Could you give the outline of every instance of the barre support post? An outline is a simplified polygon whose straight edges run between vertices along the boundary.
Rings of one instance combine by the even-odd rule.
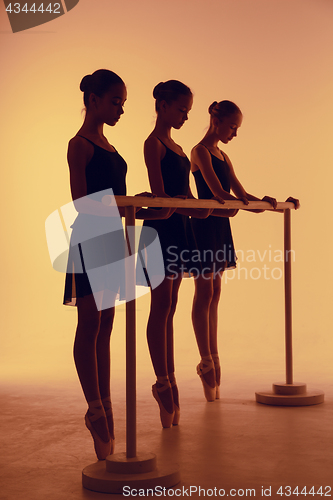
[[[115,493],[122,494],[124,486],[130,486],[131,488],[142,489],[154,488],[158,486],[169,488],[180,482],[180,473],[178,468],[171,464],[157,466],[157,459],[155,454],[148,452],[137,453],[136,418],[136,310],[135,289],[136,283],[134,255],[135,251],[135,206],[125,206],[125,228],[127,248],[125,253],[126,303],[126,453],[119,453],[108,456],[105,461],[99,461],[84,468],[82,472],[82,483],[85,488],[94,491],[104,493]]]
[[[293,384],[293,365],[292,342],[292,301],[291,278],[291,216],[290,209],[286,209],[284,212],[284,276],[285,298],[285,343],[286,365],[286,384]]]
[[[126,297],[134,297],[133,300],[126,300],[126,454],[127,458],[132,458],[136,457],[136,319],[135,283],[135,263],[133,258],[128,260],[126,264]],[[132,205],[125,208],[125,221],[127,250],[126,254],[129,258],[132,253],[130,242],[129,227],[135,227],[135,209]]]
[[[272,392],[256,392],[256,401],[263,404],[281,406],[304,406],[318,404],[324,402],[324,394],[321,392],[307,392],[306,383],[293,383],[293,363],[292,340],[292,302],[291,279],[291,213],[290,208],[284,208],[284,284],[285,306],[285,346],[286,368],[286,383],[273,383]]]

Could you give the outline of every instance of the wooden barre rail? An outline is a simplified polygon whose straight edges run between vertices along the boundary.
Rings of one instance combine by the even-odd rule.
[[[248,205],[245,205],[241,200],[226,200],[224,204],[222,204],[215,200],[209,199],[188,199],[156,197],[134,196],[118,196],[120,195],[114,197],[118,206],[121,207],[131,206],[136,207],[165,207],[188,208],[206,208],[229,209],[236,209],[251,210],[255,209],[275,211],[290,209],[295,209],[295,205],[290,202],[278,202],[276,209],[273,209],[271,204],[264,201],[250,201]]]
[[[262,201],[251,201],[247,206],[241,200],[230,200],[222,204],[215,200],[191,199],[170,198],[141,196],[114,196],[118,207],[125,207],[125,223],[127,238],[128,234],[127,228],[135,225],[135,207],[161,207],[238,209],[249,210],[256,209],[283,212],[285,229],[284,247],[285,255],[289,255],[291,249],[290,224],[291,209],[295,209],[295,205],[290,202],[278,202],[277,209],[273,209],[270,203]],[[133,459],[137,456],[136,441],[136,313],[135,299],[126,303],[126,424],[126,453],[127,459]],[[286,384],[293,384],[292,375],[292,322],[291,299],[291,264],[290,259],[285,259],[285,305],[286,355]],[[136,295],[132,293],[135,288],[135,271],[134,261],[126,265],[126,286],[131,292],[131,297]],[[104,199],[105,204],[108,204],[108,200]]]

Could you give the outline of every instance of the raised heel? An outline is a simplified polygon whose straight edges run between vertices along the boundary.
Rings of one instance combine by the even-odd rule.
[[[104,409],[107,421],[110,436],[111,440],[111,450],[110,454],[114,454],[115,450],[114,424],[112,408],[111,397],[109,396],[107,397],[102,399],[102,402]]]
[[[93,414],[90,416],[88,416],[88,412],[86,413],[85,418],[85,424],[87,428],[90,432],[93,438],[94,442],[94,446],[97,457],[100,460],[105,460],[107,456],[111,455],[111,442],[110,435],[108,441],[106,442],[101,438],[93,427],[92,423],[100,418],[106,418],[105,414],[104,409],[100,400],[89,403],[89,411]]]
[[[215,400],[216,396],[216,386],[214,382],[214,387],[213,387],[207,383],[204,377],[205,374],[212,370],[214,370],[214,374],[215,376],[214,364],[212,359],[210,358],[203,358],[199,364],[197,366],[197,373],[199,376],[201,380],[203,386],[204,392],[205,397],[208,402],[211,402]]]
[[[159,406],[160,412],[160,418],[162,425],[163,428],[170,428],[172,425],[174,420],[175,414],[175,410],[171,413],[168,412],[165,408],[159,396],[159,393],[163,392],[168,389],[172,390],[169,381],[162,386],[159,389],[155,383],[152,387],[152,393]]]

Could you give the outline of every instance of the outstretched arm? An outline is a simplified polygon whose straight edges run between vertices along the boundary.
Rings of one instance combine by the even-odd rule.
[[[235,173],[234,169],[230,160],[224,152],[225,157],[230,169],[230,176],[231,188],[239,200],[243,201],[244,205],[248,205],[250,201],[266,201],[270,203],[275,210],[277,205],[277,201],[274,197],[265,196],[261,199],[245,191],[244,187],[242,185],[238,179]],[[264,210],[248,210],[255,213],[259,213],[264,212]]]
[[[224,190],[214,170],[212,165],[211,156],[207,148],[200,144],[196,145],[191,152],[191,167],[193,171],[200,169],[202,175],[209,188],[215,197],[217,197],[222,203],[224,199],[225,200],[236,200],[235,196]]]
[[[200,144],[199,144],[191,150],[191,164],[192,172],[199,169],[204,179],[214,196],[213,199],[220,202],[223,206],[225,200],[235,200],[236,198],[231,194],[223,189],[222,185],[213,168],[210,154],[206,147]],[[214,209],[211,214],[215,216],[226,217],[232,217],[237,214],[238,210],[224,209]]]

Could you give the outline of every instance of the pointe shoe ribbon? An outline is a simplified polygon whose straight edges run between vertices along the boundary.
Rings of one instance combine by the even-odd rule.
[[[214,363],[211,357],[207,358],[202,358],[201,362],[197,365],[197,373],[201,379],[201,381],[203,385],[204,393],[207,401],[210,402],[215,400],[216,396],[216,386],[212,387],[207,383],[204,377],[205,374],[212,370],[214,370],[214,374],[215,374],[214,365]]]
[[[177,391],[177,395],[178,394],[178,390],[176,382],[177,381],[173,378],[172,380],[169,375],[169,377],[170,383],[172,388],[176,388],[171,390],[173,391],[174,406],[174,418],[172,423],[173,425],[177,425],[179,424],[180,416],[180,409],[179,405],[177,406],[175,402],[175,397],[174,390]],[[178,396],[177,399],[178,401]]]
[[[108,441],[106,442],[99,436],[92,424],[92,423],[103,417],[106,418],[105,412],[102,404],[100,400],[96,400],[88,403],[89,407],[89,411],[93,414],[89,416],[87,411],[85,418],[85,423],[93,438],[94,442],[94,446],[97,457],[100,460],[105,460],[107,456],[111,455],[111,442],[110,435]]]
[[[218,354],[212,354],[212,358],[214,363],[215,370],[216,386],[216,392],[215,399],[220,399],[220,387],[221,373],[221,369],[220,365],[219,356]]]
[[[152,393],[159,406],[160,412],[160,418],[163,428],[170,428],[172,425],[174,420],[175,412],[169,413],[164,406],[159,396],[159,392],[160,393],[172,388],[171,387],[169,380],[168,379],[162,382],[159,381],[159,383],[164,384],[160,387],[157,387],[156,383],[152,387]]]
[[[110,454],[113,454],[115,451],[115,442],[114,431],[113,416],[111,398],[112,397],[108,396],[104,398],[103,397],[102,402],[107,420],[111,442],[111,450]]]

